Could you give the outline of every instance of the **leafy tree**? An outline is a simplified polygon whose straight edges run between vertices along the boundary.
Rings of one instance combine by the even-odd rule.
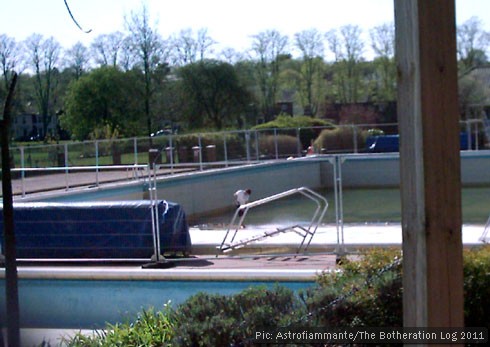
[[[188,115],[189,122],[195,126],[212,125],[218,129],[222,129],[226,125],[238,120],[238,116],[245,108],[249,99],[246,89],[242,86],[232,65],[222,62],[214,60],[203,60],[196,63],[186,65],[179,70],[179,76],[181,77],[183,89],[189,106]]]
[[[123,72],[115,67],[101,67],[94,70],[75,81],[69,86],[65,103],[65,112],[60,119],[62,127],[70,131],[74,139],[84,140],[97,129],[108,126],[113,130],[117,129],[122,136],[133,136],[141,133],[141,128],[138,124],[138,119],[141,115],[141,102],[138,96],[138,81],[136,77],[137,72],[133,71]]]

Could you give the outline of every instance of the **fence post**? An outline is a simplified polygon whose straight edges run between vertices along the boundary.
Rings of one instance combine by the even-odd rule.
[[[259,147],[259,143],[258,136],[259,138],[258,132],[259,131],[255,130],[255,147],[256,157],[256,161],[259,161],[260,159]]]
[[[357,131],[357,127],[353,124],[352,123],[353,135],[353,141],[354,149],[354,153],[358,153],[358,146]]]
[[[203,169],[203,163],[202,152],[201,138],[201,134],[199,134],[198,138],[199,154],[199,159],[200,171],[204,170]]]
[[[20,149],[20,166],[22,171],[21,172],[21,183],[22,197],[25,197],[25,174],[24,167],[25,169],[24,157],[25,153],[24,152],[24,146],[21,146]]]
[[[99,187],[99,157],[98,144],[98,140],[95,140],[95,144],[94,142],[95,148],[95,155],[96,173],[96,186]]]
[[[274,140],[275,156],[276,161],[279,157],[278,149],[277,134],[277,130],[278,129],[274,128]]]
[[[223,141],[224,147],[224,153],[225,167],[228,167],[228,162],[227,145],[226,134],[225,132]]]
[[[68,171],[68,145],[66,142],[64,145],[64,158],[65,174],[65,178],[66,190],[70,189],[69,188]]]
[[[138,148],[137,139],[135,136],[133,139],[134,158],[134,164],[137,165],[138,165]]]
[[[301,128],[296,128],[296,132],[297,146],[297,153],[298,157],[301,157],[302,155],[301,151],[302,149],[300,136]]]

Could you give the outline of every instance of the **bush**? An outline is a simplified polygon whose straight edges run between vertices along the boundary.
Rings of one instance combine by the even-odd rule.
[[[465,325],[468,327],[490,327],[490,245],[473,250],[464,250],[464,255],[463,259],[464,265],[464,293]]]
[[[155,312],[153,308],[141,313],[134,323],[117,324],[113,325],[109,323],[103,331],[97,331],[91,336],[87,336],[79,333],[70,339],[63,338],[62,344],[68,347],[87,347],[142,346],[172,346],[170,343],[175,332],[174,325],[173,311],[166,305],[164,310]]]
[[[254,336],[254,332],[259,328],[276,327],[288,324],[290,316],[296,309],[298,303],[291,289],[276,285],[272,290],[262,286],[249,288],[236,295],[230,296],[202,293],[195,295],[178,307],[176,313],[177,321],[176,330],[179,334],[174,337],[174,345],[183,346],[230,346],[249,345],[246,340]]]
[[[323,151],[321,152],[328,151],[326,152],[350,151],[354,150],[354,131],[352,127],[348,126],[344,126],[333,129],[327,129],[322,131],[319,136],[314,143],[314,147]],[[359,130],[356,132],[357,142],[357,149],[365,148],[365,141],[367,136],[367,132]]]
[[[275,157],[276,149],[276,140],[277,142],[277,149],[279,157],[283,157],[294,156],[298,155],[297,140],[295,136],[284,135],[280,135],[264,135],[260,136],[259,140],[259,144],[260,156],[264,155],[270,157]]]
[[[287,134],[291,136],[296,136],[296,129],[300,129],[299,134],[302,149],[306,149],[318,136],[323,129],[328,128],[332,128],[335,126],[331,122],[321,119],[305,116],[298,116],[290,117],[292,116],[281,114],[275,120],[255,126],[251,129],[257,130],[278,129],[289,129]]]
[[[361,260],[352,261],[344,260],[341,272],[325,274],[318,279],[318,286],[310,289],[301,295],[303,301],[307,306],[311,319],[309,323],[313,326],[356,327],[402,326],[403,322],[402,307],[402,293],[401,254],[399,250],[388,250],[381,249],[370,251],[364,255]]]

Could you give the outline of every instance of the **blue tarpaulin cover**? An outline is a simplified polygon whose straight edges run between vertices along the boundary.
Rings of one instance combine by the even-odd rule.
[[[143,200],[139,201],[58,203],[48,202],[22,203],[14,203],[14,223],[16,242],[17,258],[58,258],[106,258],[110,259],[129,258],[150,258],[154,253],[154,243],[152,224],[153,218],[151,201]],[[190,253],[191,245],[189,230],[185,214],[181,206],[175,203],[160,200],[156,204],[160,237],[161,253],[170,252]],[[3,227],[3,210],[0,206],[1,221],[0,228],[0,242],[4,254]]]

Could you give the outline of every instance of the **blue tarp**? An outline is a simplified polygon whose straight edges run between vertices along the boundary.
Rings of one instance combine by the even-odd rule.
[[[367,137],[366,142],[366,151],[371,153],[394,152],[399,152],[399,135],[382,135],[380,136],[371,136]],[[460,149],[464,150],[471,149],[468,146],[468,134],[463,132],[464,133],[460,133]],[[474,138],[471,145],[475,148]]]
[[[145,200],[140,201],[55,203],[49,202],[23,203],[14,203],[14,218],[17,258],[38,258],[57,259],[62,258],[101,259],[140,258],[147,259],[154,254],[154,247],[152,225],[152,202]],[[156,208],[158,215],[160,234],[161,253],[176,252],[190,253],[191,245],[189,230],[184,211],[178,204],[161,200],[157,202]],[[0,242],[4,254],[3,229],[3,210],[0,206],[0,214],[2,218],[0,226]]]

